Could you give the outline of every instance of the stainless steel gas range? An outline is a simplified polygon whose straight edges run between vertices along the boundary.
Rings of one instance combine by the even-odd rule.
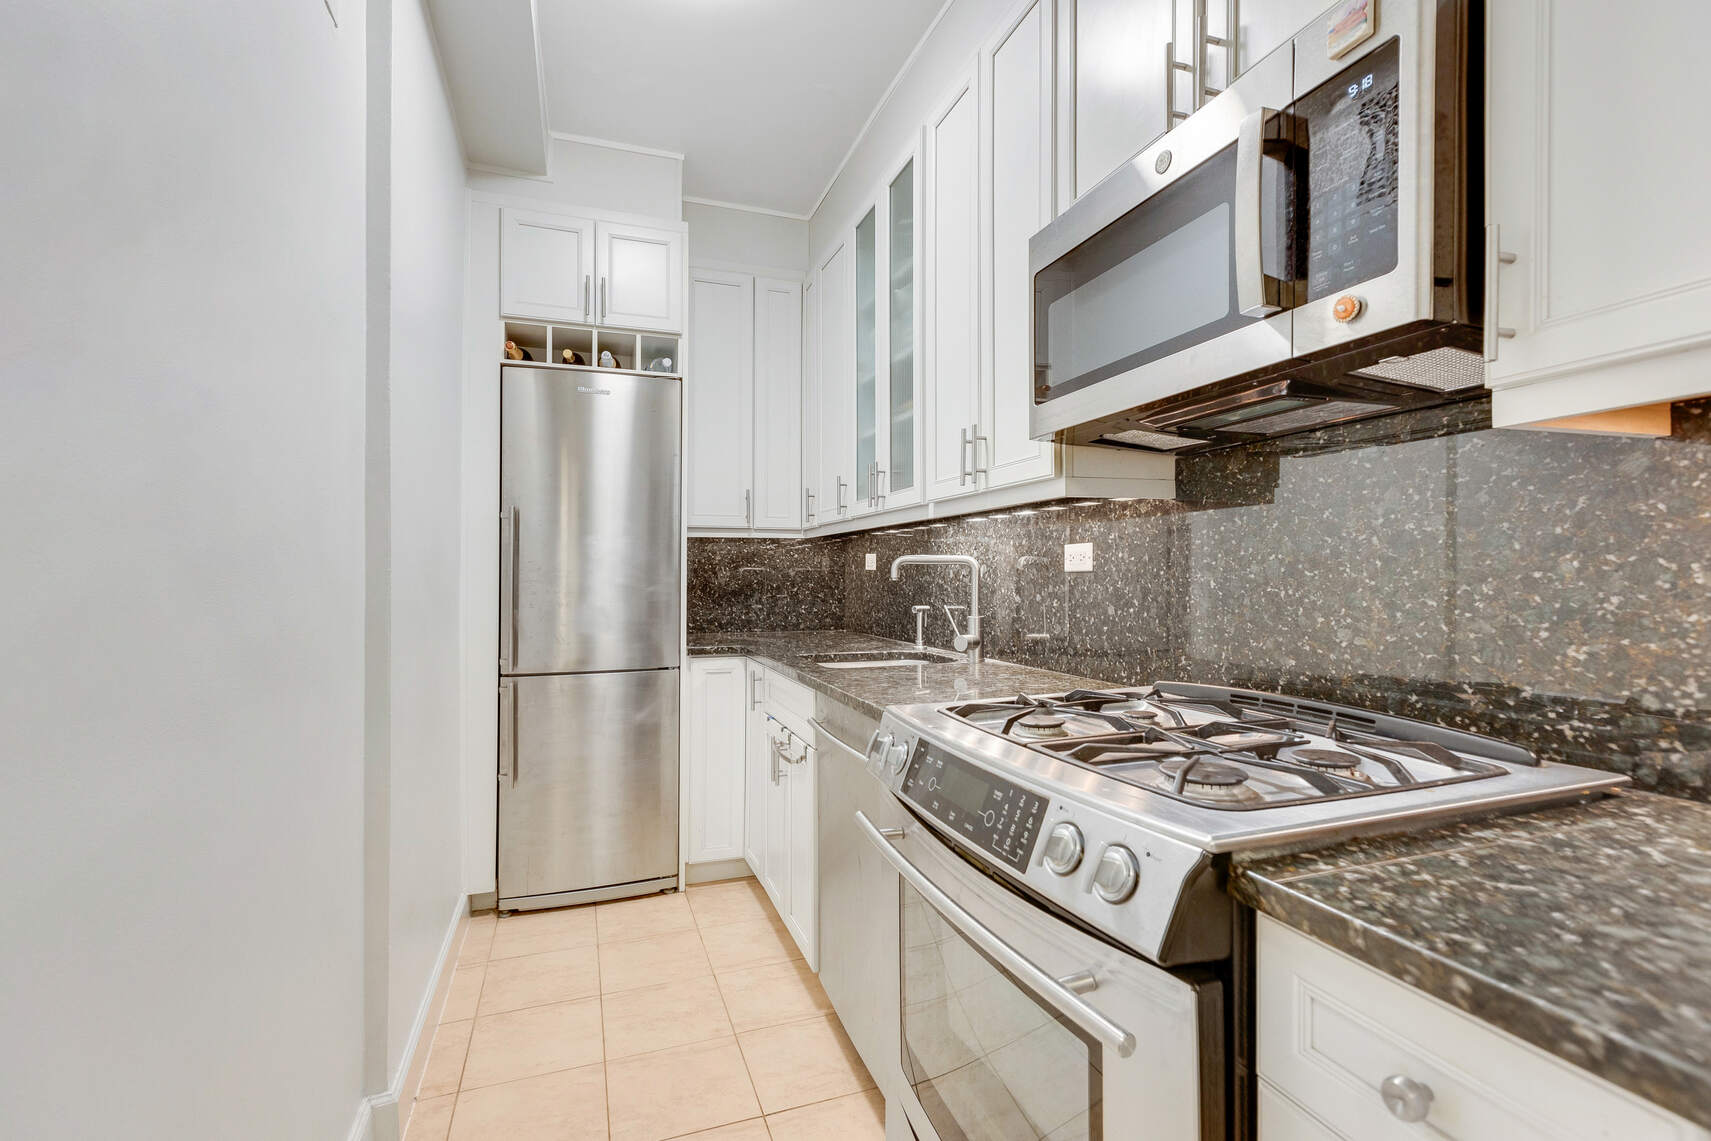
[[[949,1139],[1146,1137],[1155,1141],[1199,1141],[1247,1136],[1244,917],[1225,891],[1228,853],[1261,847],[1304,846],[1443,820],[1601,794],[1627,778],[1538,760],[1522,748],[1482,736],[1364,710],[1233,688],[1162,682],[1149,687],[889,708],[867,751],[867,766],[909,810],[910,822],[899,829],[858,822],[900,878],[902,1108],[919,1137]]]

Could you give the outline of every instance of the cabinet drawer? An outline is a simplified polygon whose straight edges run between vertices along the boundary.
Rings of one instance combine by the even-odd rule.
[[[794,732],[808,741],[813,741],[811,721],[814,713],[814,695],[812,690],[775,670],[768,668],[765,673],[764,694],[766,710],[781,720]]]
[[[1260,1141],[1345,1141],[1347,1140],[1303,1109],[1264,1078],[1258,1081],[1257,1103],[1258,1135]]]
[[[1290,1100],[1340,1134],[1363,1141],[1417,1140],[1425,1136],[1456,1141],[1569,1141],[1705,1141],[1699,1128],[1262,915],[1258,927],[1257,1005],[1257,1066],[1259,1074]],[[1393,1074],[1429,1088],[1431,1096],[1424,1125],[1404,1122],[1388,1110],[1378,1089]],[[1280,1137],[1314,1136],[1297,1126],[1281,1128]],[[1288,1117],[1274,1104],[1273,1117]]]

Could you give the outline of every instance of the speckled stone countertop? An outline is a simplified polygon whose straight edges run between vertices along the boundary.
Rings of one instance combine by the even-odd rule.
[[[1711,1127],[1711,805],[1636,791],[1582,804],[1437,828],[1396,837],[1352,841],[1300,855],[1237,858],[1231,885],[1236,898],[1421,990],[1703,1126]]]
[[[923,666],[874,669],[830,669],[806,660],[813,655],[868,650],[912,649],[911,644],[875,636],[834,630],[756,631],[709,633],[691,641],[690,656],[750,656],[763,659],[791,677],[878,720],[887,705],[944,702],[965,698],[1013,696],[1019,693],[1055,693],[1077,688],[1098,688],[1105,684],[1091,679],[993,660],[983,661],[976,672],[963,661]]]

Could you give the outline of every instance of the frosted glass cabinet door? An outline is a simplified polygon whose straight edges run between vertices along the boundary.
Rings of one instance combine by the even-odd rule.
[[[582,322],[590,319],[594,264],[594,223],[590,220],[548,213],[501,209],[500,304],[502,316],[541,320]]]
[[[596,224],[598,259],[594,320],[602,325],[676,332],[683,330],[684,235],[677,231],[602,222]]]
[[[921,502],[919,406],[920,380],[917,347],[918,314],[916,289],[918,192],[920,162],[913,154],[890,180],[884,193],[885,221],[884,275],[885,315],[883,403],[881,480],[882,506],[892,508]]]
[[[855,228],[855,334],[854,445],[856,489],[853,498],[853,513],[860,513],[877,508],[879,455],[876,421],[878,415],[877,360],[878,347],[877,232],[876,210],[870,209]]]

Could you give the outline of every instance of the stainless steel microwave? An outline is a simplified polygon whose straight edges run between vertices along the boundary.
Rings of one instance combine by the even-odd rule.
[[[1482,161],[1483,13],[1477,0],[1344,0],[1241,75],[1200,110],[1112,173],[1031,239],[1033,392],[1030,429],[1035,438],[1176,452],[1214,448],[1437,403],[1483,391]]]

